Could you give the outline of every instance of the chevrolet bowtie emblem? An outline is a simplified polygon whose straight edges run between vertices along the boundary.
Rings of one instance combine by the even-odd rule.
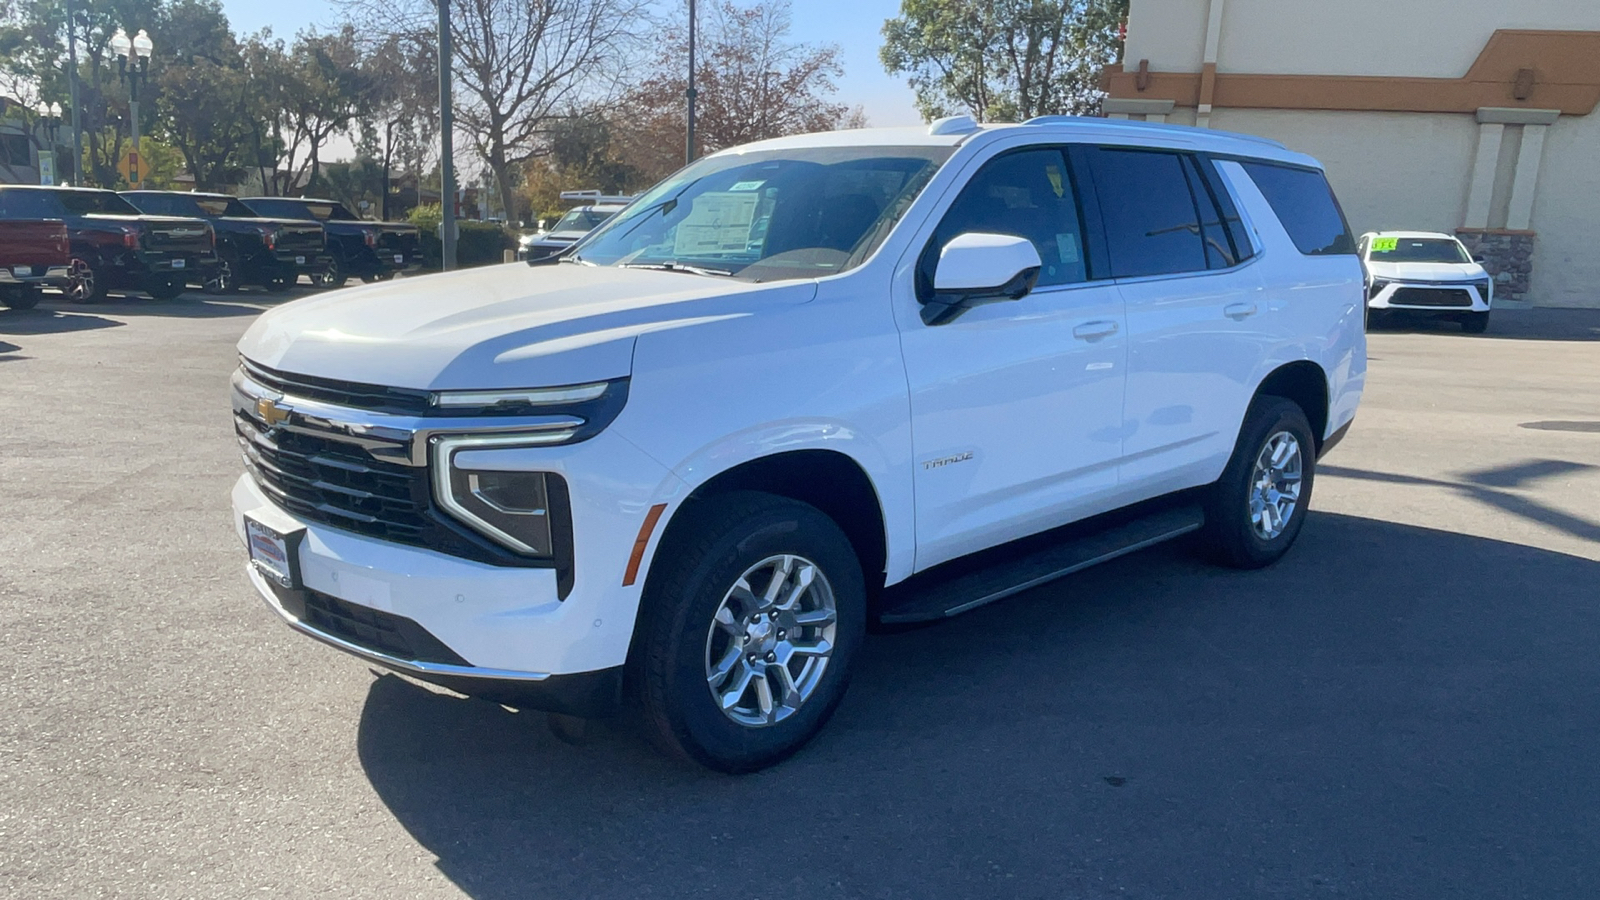
[[[287,421],[290,417],[291,409],[286,407],[280,408],[272,398],[263,398],[258,401],[257,410],[259,418],[270,428]]]

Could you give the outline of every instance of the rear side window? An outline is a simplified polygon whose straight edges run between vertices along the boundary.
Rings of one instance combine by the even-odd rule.
[[[1323,173],[1315,170],[1254,161],[1240,163],[1263,194],[1300,252],[1307,255],[1342,255],[1356,253],[1355,241]]]
[[[1140,277],[1202,271],[1210,269],[1201,221],[1190,182],[1197,179],[1181,154],[1139,150],[1101,148],[1087,152],[1098,196],[1113,277],[1123,278]]]
[[[18,219],[59,218],[64,214],[53,193],[45,191],[21,190],[0,190],[0,218]]]

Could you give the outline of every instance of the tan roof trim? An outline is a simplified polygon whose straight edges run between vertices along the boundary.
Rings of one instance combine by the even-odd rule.
[[[1466,75],[1456,79],[1383,76],[1295,75],[1224,73],[1149,72],[1146,90],[1138,90],[1135,71],[1110,69],[1103,83],[1112,99],[1171,99],[1179,106],[1197,107],[1206,102],[1224,108],[1476,113],[1482,107],[1556,110],[1565,115],[1587,115],[1600,105],[1600,31],[1496,30]]]

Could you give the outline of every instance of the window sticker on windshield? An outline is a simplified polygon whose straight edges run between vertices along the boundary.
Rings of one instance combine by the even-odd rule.
[[[674,242],[674,255],[681,257],[699,257],[733,253],[742,254],[747,252],[759,198],[754,192],[709,192],[694,199],[690,214],[677,227]]]
[[[1391,237],[1379,237],[1372,240],[1372,252],[1377,253],[1384,253],[1397,251],[1399,238]]]
[[[729,187],[729,192],[738,192],[753,191],[757,190],[765,183],[763,179],[754,181],[743,181],[736,183]]]

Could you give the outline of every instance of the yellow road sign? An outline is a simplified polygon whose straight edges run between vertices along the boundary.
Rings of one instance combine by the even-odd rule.
[[[143,162],[136,152],[130,151],[118,161],[118,173],[132,186],[137,186],[142,182],[144,171]]]

